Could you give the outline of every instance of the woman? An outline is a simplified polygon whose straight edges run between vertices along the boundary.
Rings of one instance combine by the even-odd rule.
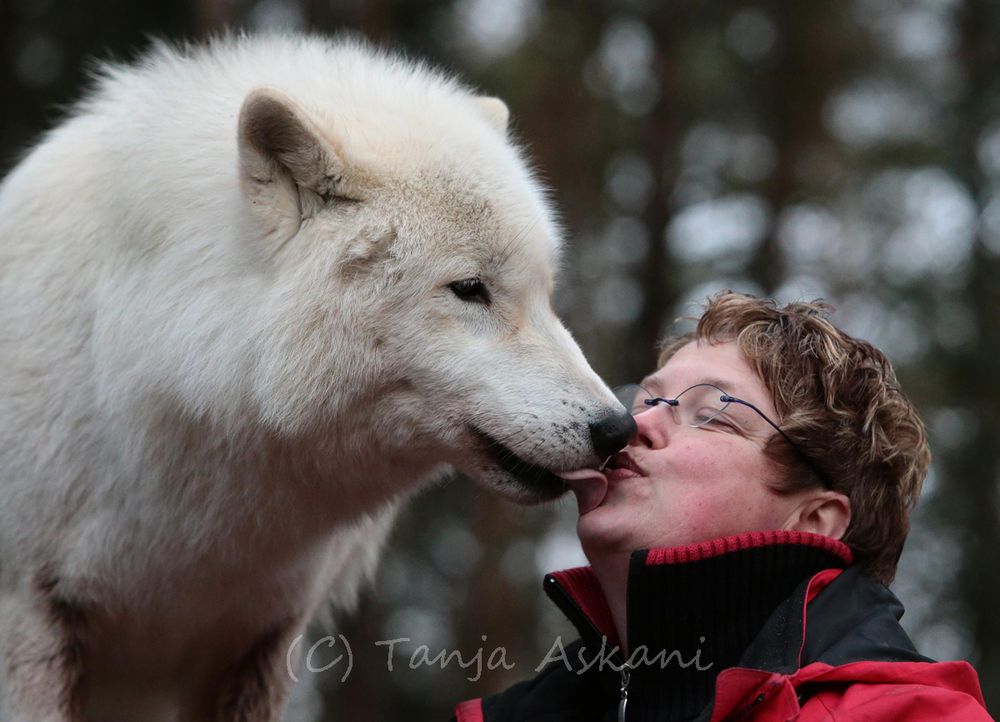
[[[800,303],[779,308],[772,302],[725,292],[711,300],[695,331],[672,342],[661,352],[657,371],[629,393],[639,431],[626,448],[610,459],[603,471],[585,470],[566,475],[579,503],[578,537],[592,566],[547,575],[545,590],[579,630],[582,638],[567,648],[549,651],[549,663],[537,677],[490,698],[458,704],[457,720],[628,720],[988,720],[976,674],[967,662],[934,662],[918,653],[897,622],[903,608],[888,589],[930,459],[924,427],[911,403],[901,394],[889,361],[877,349],[834,328],[823,304]]]

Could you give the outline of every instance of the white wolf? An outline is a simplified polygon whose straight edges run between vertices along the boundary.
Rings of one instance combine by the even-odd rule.
[[[353,42],[276,36],[222,40],[201,48],[157,48],[137,65],[107,67],[86,100],[11,172],[0,188],[0,645],[5,721],[277,720],[288,685],[284,652],[325,598],[347,607],[371,570],[400,498],[447,463],[522,503],[554,498],[565,486],[553,472],[593,464],[626,443],[633,422],[595,374],[549,306],[560,236],[542,191],[506,134],[507,110],[500,100],[475,96],[451,78]]]

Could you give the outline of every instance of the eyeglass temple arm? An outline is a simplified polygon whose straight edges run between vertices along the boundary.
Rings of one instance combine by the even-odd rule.
[[[832,486],[827,478],[812,462],[800,447],[778,426],[759,409],[751,403],[738,398],[724,394],[720,397],[720,401],[724,403],[736,403],[741,404],[750,408],[754,411],[783,437],[802,457],[810,468],[814,470],[824,482],[828,488],[832,488]]]
[[[737,403],[749,407],[754,411],[773,428],[795,448],[798,450],[799,448],[784,431],[769,418],[759,409],[751,403],[738,398],[727,395],[722,395],[719,400],[724,403]]]

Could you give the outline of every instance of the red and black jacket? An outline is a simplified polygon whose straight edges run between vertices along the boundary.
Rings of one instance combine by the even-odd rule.
[[[904,608],[889,590],[861,573],[845,544],[825,537],[797,532],[763,532],[746,534],[678,548],[635,551],[631,557],[627,598],[628,656],[621,649],[603,593],[590,568],[571,569],[546,576],[544,589],[577,628],[582,638],[564,648],[554,644],[547,657],[552,662],[534,678],[491,697],[460,703],[456,708],[457,722],[615,722],[759,720],[989,720],[974,669],[965,662],[938,663],[920,655],[898,623]]]

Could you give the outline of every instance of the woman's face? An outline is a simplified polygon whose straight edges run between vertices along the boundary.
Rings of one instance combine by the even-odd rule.
[[[636,549],[677,546],[749,531],[784,529],[807,492],[779,494],[773,490],[781,480],[781,469],[762,451],[775,430],[749,409],[696,429],[676,422],[666,403],[640,410],[635,417],[639,430],[626,448],[607,465],[608,490],[600,505],[580,516],[577,531],[585,552],[593,559],[592,554],[630,552]],[[693,342],[681,348],[663,367],[641,383],[652,395],[672,399],[696,383],[712,383],[733,396],[751,402],[775,422],[779,421],[768,390],[733,342],[716,343]]]

